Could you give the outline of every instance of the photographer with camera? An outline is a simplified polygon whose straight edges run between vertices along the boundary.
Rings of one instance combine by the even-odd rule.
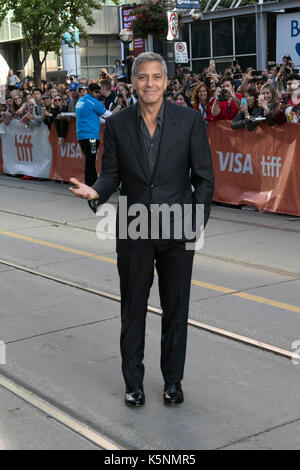
[[[286,92],[281,94],[281,98],[279,102],[276,110],[275,117],[277,123],[281,124],[285,122],[292,122],[290,115],[293,111],[293,109],[300,104],[300,76],[297,74],[292,74],[287,77],[287,81]]]
[[[200,82],[194,89],[192,99],[193,106],[195,110],[200,112],[205,123],[207,126],[208,122],[217,120],[217,118],[213,116],[212,111],[212,105],[213,101],[212,94],[210,90],[205,83]]]
[[[99,98],[99,102],[103,96],[104,101],[105,107],[108,111],[110,106],[113,103],[116,97],[115,93],[112,89],[112,83],[110,79],[104,79],[99,82],[100,90],[100,94]]]
[[[191,107],[190,101],[189,100],[186,96],[185,93],[181,92],[176,92],[173,97],[176,105],[182,106],[185,107]]]
[[[243,127],[246,127],[248,131],[253,131],[258,125],[258,121],[255,120],[261,117],[263,113],[262,108],[258,107],[258,93],[255,87],[250,87],[245,94],[245,98],[242,98],[241,108],[240,110],[233,120],[231,124],[231,129],[239,129]]]
[[[52,95],[49,93],[47,93],[43,95],[42,100],[42,115],[44,124],[46,124],[50,131],[51,125],[53,121],[52,108]]]
[[[117,84],[116,91],[115,90],[116,96],[114,102],[110,104],[109,110],[112,112],[118,108],[119,107],[118,111],[122,109],[124,109],[136,103],[137,102],[136,98],[132,95],[131,90],[128,84],[121,82]]]
[[[234,81],[232,78],[224,77],[221,81],[221,88],[217,88],[216,97],[213,103],[212,108],[212,115],[220,120],[232,120],[238,113],[240,108],[241,102],[243,95],[239,93],[235,93],[234,86]]]

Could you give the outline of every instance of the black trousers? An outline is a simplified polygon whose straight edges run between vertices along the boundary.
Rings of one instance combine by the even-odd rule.
[[[92,186],[96,181],[97,179],[96,164],[96,158],[99,145],[99,140],[96,141],[96,153],[92,153],[91,145],[89,139],[83,139],[85,140],[80,140],[79,142],[81,149],[85,156],[85,182],[88,186]]]
[[[191,280],[194,251],[185,251],[185,242],[172,240],[118,240],[118,269],[120,277],[121,297],[121,342],[122,370],[127,390],[143,386],[144,370],[143,360],[144,355],[146,314],[148,299],[154,276],[154,263],[157,270],[159,282],[159,290],[162,310],[161,355],[161,370],[165,382],[170,384],[181,381],[183,377],[186,352],[187,327]]]

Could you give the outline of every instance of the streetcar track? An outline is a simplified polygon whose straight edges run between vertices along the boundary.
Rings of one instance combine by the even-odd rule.
[[[192,285],[211,290],[229,294],[238,297],[259,303],[268,305],[285,310],[300,313],[300,307],[292,305],[255,295],[246,293],[242,290],[231,289],[226,287],[192,279],[191,282]],[[81,256],[116,265],[117,263],[117,259],[106,256],[100,255],[75,248],[34,238],[19,234],[18,233],[2,231],[0,234],[43,246],[53,248],[68,253],[76,254]],[[291,273],[289,277],[299,278]]]
[[[18,379],[13,379],[0,371],[0,386],[4,389],[12,393],[43,413],[48,417],[52,418],[66,428],[74,432],[83,438],[97,446],[101,450],[106,450],[115,451],[124,450],[124,447],[122,447],[109,438],[99,429],[89,422],[76,415],[70,410],[59,404],[32,388],[25,385]]]
[[[235,264],[239,266],[244,266],[248,268],[255,269],[277,274],[296,278],[300,278],[300,273],[297,273],[276,268],[257,264],[225,257],[206,254],[207,253],[196,252],[195,254],[198,256],[223,262],[228,263]],[[20,214],[0,209],[0,211],[8,214],[16,216],[30,219],[47,223],[48,225],[43,226],[40,228],[44,228],[50,226],[75,229],[76,230],[95,234],[95,229],[90,229],[72,224],[68,222],[61,222],[43,218]],[[27,230],[34,229],[37,227],[21,228],[13,230],[20,230],[24,231]],[[0,235],[7,233],[6,230],[0,229]],[[88,220],[87,218],[82,220]]]
[[[252,338],[248,337],[220,328],[192,319],[188,319],[188,324],[196,328],[243,344],[247,346],[253,347],[282,357],[288,359],[300,360],[300,354],[294,353],[288,350],[256,340]],[[121,301],[120,296],[106,291],[90,288],[78,283],[73,282],[54,276],[43,273],[24,266],[2,260],[0,260],[0,264],[2,264],[27,273],[36,276],[83,291],[92,294],[120,303]],[[147,311],[155,314],[161,316],[163,311],[159,308],[148,305]]]
[[[271,226],[267,224],[261,224],[261,223],[236,220],[230,218],[220,217],[215,215],[211,215],[209,219],[223,222],[227,222],[240,225],[245,225],[253,228],[254,227],[258,229],[266,229],[294,233],[300,233],[300,230],[295,229],[291,228],[287,228],[283,227],[284,223],[280,224],[276,226]],[[70,224],[67,222],[61,222],[50,219],[40,217],[36,217],[4,209],[1,208],[0,211],[1,212],[11,215],[43,221],[53,224],[57,224],[65,226],[70,226],[74,228],[82,228],[75,225]],[[296,222],[300,222],[300,217],[295,219],[290,220],[286,223]],[[117,201],[110,201],[111,204],[117,205]],[[83,228],[83,230],[95,232],[91,229]],[[88,220],[87,218],[83,219],[80,219],[81,221]],[[68,197],[74,197],[69,195],[68,195]]]

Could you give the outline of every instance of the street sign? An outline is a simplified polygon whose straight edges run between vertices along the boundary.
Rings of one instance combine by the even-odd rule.
[[[175,57],[175,62],[178,63],[188,63],[189,61],[188,56],[187,43],[183,42],[176,42],[174,43]]]
[[[168,20],[168,32],[167,39],[168,41],[172,41],[178,39],[179,39],[179,30],[178,13],[173,11],[169,11],[167,12]]]
[[[192,9],[199,9],[200,7],[200,1],[198,0],[177,0],[176,3],[176,8],[187,9],[185,10]]]

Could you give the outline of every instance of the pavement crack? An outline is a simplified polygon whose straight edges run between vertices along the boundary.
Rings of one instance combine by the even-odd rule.
[[[300,422],[300,417],[290,421],[268,428],[267,429],[251,435],[245,437],[222,446],[214,449],[215,450],[223,450],[233,445],[241,443],[253,438],[266,434],[275,430],[277,430],[286,426]]]
[[[45,336],[52,334],[66,331],[87,326],[91,326],[109,321],[114,320],[119,318],[119,315],[115,315],[115,316],[100,320],[95,321],[72,326],[50,331],[47,332],[34,335],[5,342],[6,345],[18,343],[32,339],[33,339]]]

